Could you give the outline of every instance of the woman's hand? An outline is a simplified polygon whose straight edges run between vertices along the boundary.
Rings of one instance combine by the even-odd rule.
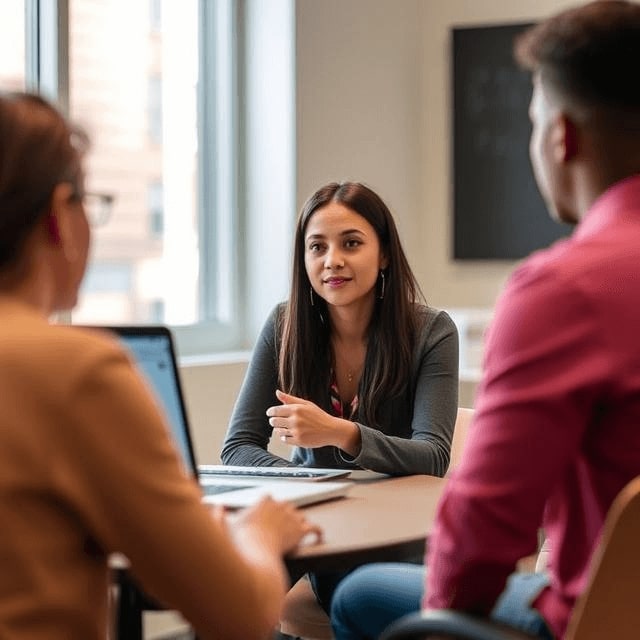
[[[351,455],[356,456],[360,449],[360,430],[353,422],[332,416],[320,408],[313,402],[277,390],[276,395],[283,405],[270,407],[266,413],[276,436],[289,445],[311,448],[326,446],[337,446]]]
[[[280,616],[285,596],[290,584],[290,580],[283,557],[294,549],[309,535],[321,541],[321,531],[318,526],[307,521],[303,511],[298,510],[288,503],[276,502],[270,497],[266,497],[257,504],[240,512],[230,513],[215,507],[211,510],[213,517],[218,523],[226,540],[226,558],[230,558],[232,565],[225,564],[228,570],[231,566],[237,574],[230,582],[230,589],[242,589],[242,596],[254,604],[249,618],[235,607],[235,612],[229,611],[231,624],[223,625],[222,636],[232,638],[266,638],[271,636]],[[239,595],[227,595],[226,601],[233,604]]]
[[[306,519],[304,512],[285,502],[278,502],[267,496],[252,507],[235,514],[228,515],[225,519],[233,540],[241,547],[245,549],[254,545],[267,549],[279,556],[283,556],[298,546],[303,539],[312,534],[318,543],[322,538],[322,532],[320,528]],[[220,518],[220,514],[214,514],[214,517]]]

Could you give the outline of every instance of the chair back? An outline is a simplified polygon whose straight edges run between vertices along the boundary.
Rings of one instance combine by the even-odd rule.
[[[447,474],[456,468],[459,464],[467,437],[468,429],[474,413],[474,409],[460,407],[457,411],[457,415],[454,430],[451,448],[449,468]]]
[[[614,638],[618,640],[630,640],[640,637],[640,476],[630,482],[620,493],[610,507],[605,523],[601,541],[592,558],[589,584],[575,605],[564,640],[601,640],[605,638]]]
[[[329,617],[318,603],[307,576],[303,576],[293,586],[286,595],[280,619],[280,632],[282,637],[303,640],[333,640],[334,637]]]

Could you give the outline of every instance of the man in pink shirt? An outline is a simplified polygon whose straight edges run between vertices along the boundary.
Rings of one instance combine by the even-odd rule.
[[[563,638],[575,601],[585,587],[592,553],[599,539],[605,515],[617,493],[640,472],[640,164],[640,85],[636,77],[640,56],[640,4],[601,0],[563,12],[528,30],[516,43],[516,59],[533,74],[531,160],[539,187],[554,218],[577,225],[572,237],[531,256],[514,272],[498,302],[487,341],[484,374],[476,402],[476,411],[461,465],[452,478],[441,501],[426,560],[428,571],[411,565],[371,565],[354,572],[337,591],[331,613],[337,640],[374,638],[394,619],[419,608],[450,608],[493,617],[542,638]],[[513,574],[517,560],[535,551],[539,526],[543,526],[551,549],[547,574]]]

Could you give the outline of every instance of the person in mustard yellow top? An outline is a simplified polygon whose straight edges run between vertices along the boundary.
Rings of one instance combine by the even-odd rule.
[[[130,561],[132,574],[147,592],[168,606],[180,610],[202,638],[264,639],[270,636],[277,623],[288,580],[281,556],[295,547],[306,534],[320,532],[297,510],[269,499],[233,518],[203,506],[198,485],[184,474],[163,416],[130,362],[116,342],[78,328],[49,324],[51,313],[74,307],[89,253],[90,229],[84,205],[83,153],[88,141],[51,104],[34,94],[0,94],[0,390],[0,638],[62,640],[105,640],[108,624],[108,554],[121,551]]]

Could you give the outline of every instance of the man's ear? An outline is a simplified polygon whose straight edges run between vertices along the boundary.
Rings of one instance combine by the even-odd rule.
[[[578,152],[579,146],[579,140],[578,129],[573,119],[567,113],[560,113],[557,117],[555,124],[552,138],[553,150],[553,156],[557,163],[565,163],[569,162],[575,157]]]

